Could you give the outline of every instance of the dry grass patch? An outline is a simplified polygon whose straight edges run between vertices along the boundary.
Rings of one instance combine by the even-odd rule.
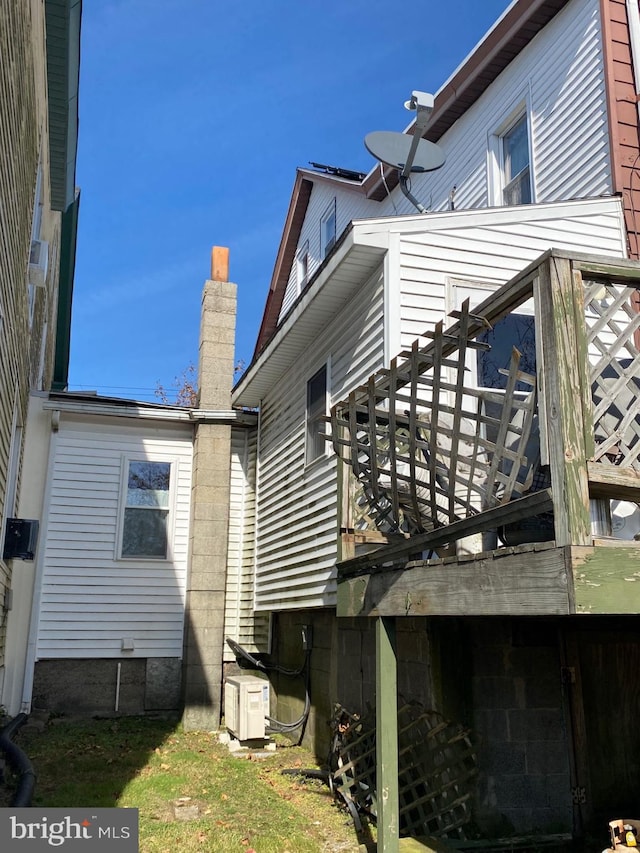
[[[32,760],[38,777],[34,805],[57,807],[137,807],[140,811],[140,853],[252,853],[357,853],[360,843],[347,813],[335,806],[327,785],[281,774],[281,769],[315,767],[313,757],[301,747],[280,747],[272,756],[258,760],[234,757],[211,733],[185,733],[173,722],[140,718],[50,723],[44,732],[19,735],[17,741]],[[178,813],[187,816],[187,820],[176,819],[176,803]]]

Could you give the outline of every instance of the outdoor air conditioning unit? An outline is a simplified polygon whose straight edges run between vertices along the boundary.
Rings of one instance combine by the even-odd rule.
[[[48,267],[48,251],[49,247],[47,241],[37,240],[32,240],[30,254],[28,275],[30,284],[36,287],[44,287],[45,285]]]
[[[240,741],[265,738],[265,719],[269,713],[269,682],[263,678],[247,675],[228,677],[225,684],[225,719],[227,730]]]

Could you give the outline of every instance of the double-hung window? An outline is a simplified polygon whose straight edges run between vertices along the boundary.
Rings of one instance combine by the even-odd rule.
[[[534,203],[534,179],[532,163],[532,146],[529,99],[525,96],[516,106],[511,108],[489,136],[488,180],[489,184],[489,204],[509,206]]]
[[[503,170],[503,183],[502,196],[504,205],[530,204],[532,200],[529,138],[527,114],[524,114],[510,127],[502,134],[501,139]]]
[[[309,242],[305,241],[298,251],[296,258],[297,281],[298,293],[300,293],[304,290],[308,283],[309,273]]]
[[[123,492],[123,507],[121,545],[120,554],[122,558],[145,558],[166,559],[168,555],[169,522],[172,463],[167,461],[154,461],[133,458],[125,461],[125,488]]]
[[[307,383],[306,416],[306,463],[310,463],[326,454],[326,442],[322,434],[326,431],[326,423],[325,418],[327,410],[327,366],[326,364],[315,373]]]
[[[336,241],[336,201],[335,197],[325,211],[321,219],[321,257],[324,259],[332,249]]]

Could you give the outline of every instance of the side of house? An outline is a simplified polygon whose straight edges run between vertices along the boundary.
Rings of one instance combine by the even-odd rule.
[[[3,247],[0,263],[0,464],[0,542],[4,543],[7,520],[16,516],[22,488],[25,434],[28,426],[28,403],[30,390],[50,388],[55,375],[64,383],[69,333],[68,317],[60,317],[60,305],[70,303],[73,277],[73,259],[78,199],[75,190],[75,168],[80,10],[80,0],[9,0],[0,10],[0,236]],[[4,693],[6,650],[6,622],[21,593],[19,576],[24,566],[2,549],[0,556],[0,698]]]
[[[352,555],[355,545],[376,545],[360,531],[354,508],[345,516],[346,479],[325,444],[326,416],[332,403],[347,400],[350,391],[364,385],[376,406],[375,368],[378,378],[395,369],[395,358],[431,341],[437,324],[469,297],[473,306],[552,247],[619,258],[635,255],[635,191],[630,174],[620,167],[638,157],[637,117],[620,107],[620,91],[631,62],[633,40],[627,17],[628,4],[590,0],[515,2],[439,91],[424,136],[442,146],[447,158],[442,170],[413,178],[412,192],[434,212],[413,216],[392,170],[375,168],[363,181],[348,188],[323,174],[321,191],[311,177],[299,174],[280,248],[254,360],[233,391],[234,404],[260,408],[256,491],[255,610],[272,615],[273,653],[284,666],[299,662],[312,627],[313,646],[310,658],[311,709],[304,736],[323,755],[334,701],[361,713],[376,695],[374,622],[347,608],[336,618],[336,563]],[[585,655],[607,660],[630,649],[627,621],[613,632],[611,624],[506,617],[412,616],[410,594],[397,621],[398,692],[472,728],[479,774],[473,795],[475,830],[494,837],[513,832],[579,828],[580,773],[576,772],[576,722],[566,710],[577,695],[569,683],[580,641]],[[364,211],[339,233],[328,255],[322,256],[322,225],[331,222],[331,181],[335,187],[334,210]],[[275,683],[278,719],[296,719],[305,699],[281,681]],[[372,412],[354,405],[351,425],[371,424]],[[604,812],[613,803],[604,783],[598,785],[599,809]],[[591,691],[590,726],[602,709]],[[630,128],[622,146],[621,128],[626,117]],[[307,250],[319,256],[297,264]],[[366,199],[379,205],[372,217]],[[611,666],[617,677],[629,669]]]

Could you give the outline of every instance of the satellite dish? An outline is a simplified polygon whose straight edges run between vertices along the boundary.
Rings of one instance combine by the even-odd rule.
[[[365,147],[376,159],[406,174],[406,167],[410,160],[412,146],[415,150],[409,168],[410,173],[422,173],[436,170],[443,166],[445,159],[444,153],[440,147],[435,144],[423,139],[416,140],[413,135],[390,131],[375,131],[368,134],[364,140]]]

